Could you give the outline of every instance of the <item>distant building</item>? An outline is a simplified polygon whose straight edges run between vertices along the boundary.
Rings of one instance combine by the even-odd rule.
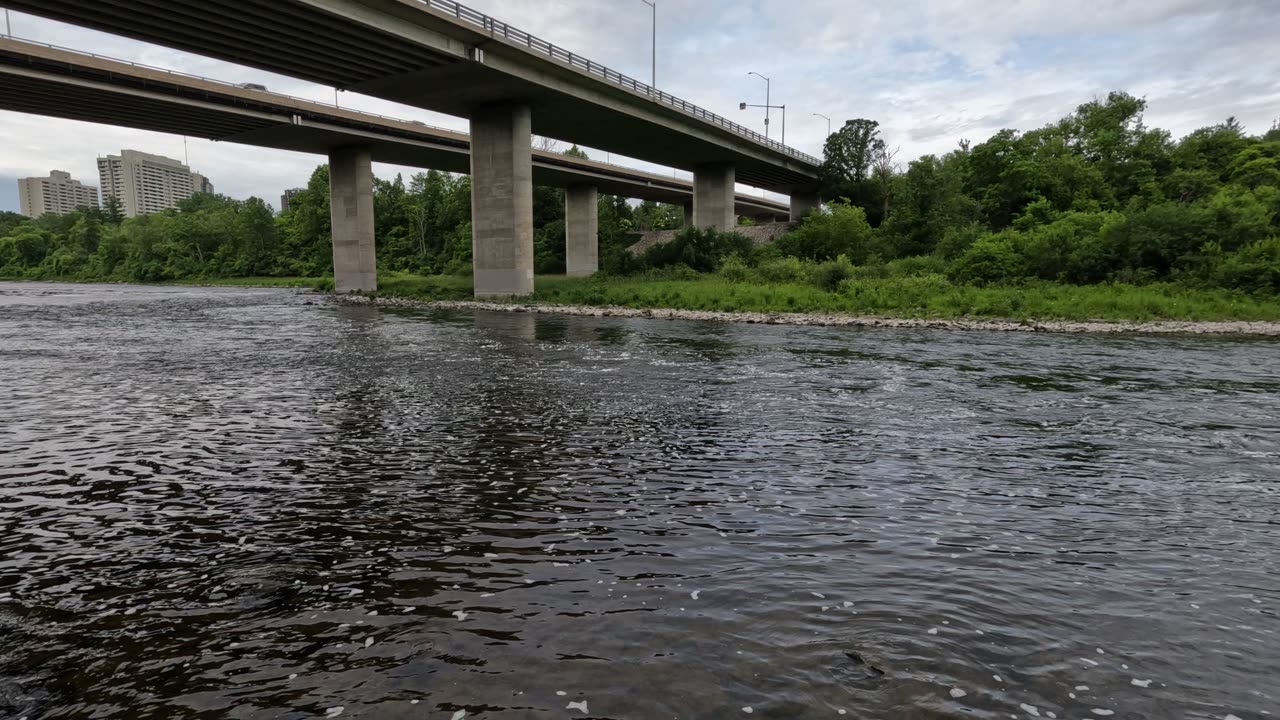
[[[281,195],[280,202],[280,212],[285,212],[289,209],[292,198],[306,190],[303,188],[291,188],[293,189],[288,189]]]
[[[193,172],[191,175],[193,193],[205,193],[212,194],[215,192],[213,184],[202,174]]]
[[[67,214],[79,207],[98,207],[98,187],[84,185],[71,178],[68,172],[53,170],[48,177],[23,178],[18,180],[20,212],[29,217],[35,218],[45,214]]]
[[[154,213],[176,207],[180,201],[190,198],[194,192],[212,192],[213,186],[204,176],[192,172],[185,164],[173,159],[132,150],[122,150],[121,154],[97,158],[97,162],[103,199],[114,196],[119,200],[126,218]]]

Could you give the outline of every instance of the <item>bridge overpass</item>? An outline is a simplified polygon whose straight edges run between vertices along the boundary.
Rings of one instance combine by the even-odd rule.
[[[817,160],[680,99],[449,0],[5,0],[14,9],[436,111],[467,117],[471,120],[475,278],[477,295],[520,295],[532,291],[532,132],[690,171],[694,174],[693,222],[698,226],[726,229],[734,224],[734,181],[793,195],[791,206],[799,211],[816,206]],[[334,224],[334,233],[366,243],[361,199],[343,190],[346,218]],[[366,171],[367,151],[335,155],[331,164],[335,183],[345,188]]]
[[[397,119],[349,110],[285,95],[240,87],[232,84],[27,41],[0,37],[0,109],[131,127],[229,142],[327,155],[355,146],[367,147],[371,161],[465,173],[470,170],[470,138],[466,134]],[[567,261],[570,274],[583,275],[595,272],[597,256],[595,187],[596,192],[686,206],[686,215],[692,210],[693,182],[683,179],[534,149],[531,170],[534,184],[566,188]],[[735,213],[750,216],[787,216],[787,204],[746,194],[736,194]],[[354,281],[376,282],[376,278],[347,278],[343,287]]]

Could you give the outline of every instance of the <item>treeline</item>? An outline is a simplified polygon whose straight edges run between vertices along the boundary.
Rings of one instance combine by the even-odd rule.
[[[627,274],[655,268],[686,266],[692,273],[772,267],[754,277],[780,277],[798,272],[796,263],[828,263],[818,284],[839,290],[833,279],[924,273],[962,284],[1009,284],[1035,279],[1075,284],[1168,282],[1280,293],[1280,126],[1253,137],[1232,119],[1174,140],[1169,132],[1144,126],[1145,100],[1114,92],[1104,99],[1086,103],[1058,122],[1026,133],[1005,129],[979,145],[963,139],[950,154],[922,157],[900,168],[874,120],[853,119],[827,140],[821,179],[828,205],[767,249],[753,248],[739,237],[690,232],[635,259],[622,251],[637,230],[678,228],[684,221],[681,208],[600,197],[601,270],[606,274]],[[319,276],[331,273],[328,169],[321,166],[287,211],[275,216],[264,201],[197,195],[172,212],[123,220],[115,206],[34,220],[0,213],[0,277],[107,279],[154,281],[260,275]],[[420,274],[470,274],[470,178],[432,171],[404,180],[377,180],[374,198],[380,269]],[[564,271],[564,204],[561,190],[534,189],[535,272],[552,275]]]
[[[333,274],[328,166],[319,166],[303,191],[291,199],[289,209],[277,215],[262,199],[235,200],[221,195],[200,194],[184,201],[172,211],[125,219],[113,197],[103,209],[84,208],[66,215],[47,215],[34,220],[14,213],[0,212],[0,278],[115,280],[152,282],[262,276],[316,277]],[[471,178],[432,171],[412,176],[407,185],[402,178],[375,180],[374,197],[378,261],[381,270],[426,274],[471,275]],[[683,221],[683,209],[648,202],[633,206],[621,197],[601,196],[599,222],[602,251],[616,265],[631,232],[678,227]],[[564,191],[540,186],[534,192],[535,271],[544,275],[565,272]]]
[[[1280,125],[1260,137],[1249,136],[1234,119],[1197,130],[1175,142],[1168,132],[1143,125],[1144,100],[1119,92],[1085,104],[1059,122],[1025,133],[1005,129],[977,146],[963,139],[956,150],[941,157],[929,155],[909,163],[900,173],[875,121],[852,120],[827,140],[823,179],[825,198],[840,198],[825,215],[812,218],[778,246],[786,254],[826,261],[844,255],[854,266],[878,266],[906,258],[929,258],[904,265],[940,270],[958,282],[995,283],[1034,278],[1077,284],[1166,281],[1280,293]]]

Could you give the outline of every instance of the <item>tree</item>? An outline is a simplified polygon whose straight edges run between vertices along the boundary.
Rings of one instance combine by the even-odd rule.
[[[878,183],[871,178],[878,156],[883,161],[886,155],[885,143],[879,136],[878,121],[860,118],[847,121],[844,126],[827,138],[824,150],[824,161],[819,171],[819,181],[823,197],[848,199],[852,204],[863,208],[875,226],[883,220],[885,203]],[[892,164],[892,155],[886,159]]]

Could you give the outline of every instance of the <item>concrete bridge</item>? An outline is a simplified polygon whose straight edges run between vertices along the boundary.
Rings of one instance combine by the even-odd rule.
[[[529,136],[534,133],[693,171],[693,224],[725,230],[734,224],[735,181],[790,194],[797,214],[816,205],[816,178],[819,161],[709,112],[449,0],[172,0],[165,2],[122,0],[5,0],[14,9],[471,119],[475,286],[477,296],[520,295],[532,292],[532,193],[534,158]],[[362,144],[331,153],[334,200],[335,265],[372,267],[372,201],[362,189],[369,174],[370,149]],[[589,185],[569,187],[569,206],[584,207],[597,190]],[[372,277],[358,272],[348,289],[371,289]]]

